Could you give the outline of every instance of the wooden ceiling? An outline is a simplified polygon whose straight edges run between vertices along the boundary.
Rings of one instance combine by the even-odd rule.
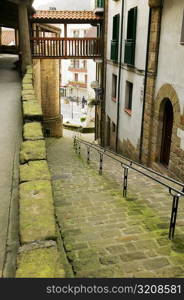
[[[33,13],[34,11],[32,7],[33,0],[0,0],[0,26],[3,27],[18,28],[18,5],[21,4],[26,4],[28,7],[30,13]]]

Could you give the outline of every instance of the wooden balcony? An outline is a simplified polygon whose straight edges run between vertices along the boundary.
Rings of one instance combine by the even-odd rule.
[[[55,38],[39,37],[37,38],[35,37],[31,39],[32,58],[36,59],[37,58],[39,59],[44,58],[44,59],[48,58],[63,59],[81,59],[85,58],[87,59],[102,58],[102,50],[103,48],[102,43],[102,39],[98,38]]]

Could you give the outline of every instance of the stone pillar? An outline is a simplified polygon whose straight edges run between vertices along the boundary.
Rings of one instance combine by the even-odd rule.
[[[31,65],[32,61],[31,56],[30,39],[29,28],[28,20],[27,5],[23,4],[19,4],[18,6],[19,18],[19,36],[20,48],[22,64],[22,72],[24,73],[27,65]]]
[[[60,61],[55,59],[41,59],[41,98],[44,121],[43,124],[45,135],[55,137],[61,137],[62,135],[62,119],[60,105],[60,93],[59,89],[60,83]]]
[[[148,71],[147,69],[148,74],[146,83],[145,110],[144,114],[143,135],[142,160],[142,162],[150,166],[152,161],[154,161],[154,157],[152,157],[151,149],[153,132],[153,125],[154,109],[155,87],[157,72],[158,59],[159,45],[161,25],[162,1],[160,0],[149,0],[149,4],[151,9],[151,20],[149,44],[148,55]]]

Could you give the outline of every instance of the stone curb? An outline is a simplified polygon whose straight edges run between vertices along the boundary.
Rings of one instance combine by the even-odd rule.
[[[23,129],[23,141],[20,153],[20,165],[19,208],[20,238],[21,246],[18,251],[16,277],[19,278],[65,278],[65,272],[60,260],[60,256],[57,248],[56,239],[57,238],[53,199],[50,174],[46,156],[46,148],[43,134],[41,121],[43,120],[41,105],[37,102],[34,89],[32,84],[33,80],[32,76],[32,67],[28,65],[27,71],[23,79],[22,86],[22,99],[23,117],[25,122]]]

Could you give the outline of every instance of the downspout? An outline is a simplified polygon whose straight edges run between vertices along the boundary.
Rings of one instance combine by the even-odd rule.
[[[140,162],[142,162],[142,153],[143,143],[144,125],[144,117],[145,109],[146,91],[147,84],[148,70],[148,66],[149,48],[150,38],[151,20],[151,16],[152,10],[153,9],[149,8],[149,16],[148,29],[147,42],[146,59],[145,73],[144,84],[144,90],[143,101],[142,118],[141,127],[140,142],[139,159]]]
[[[118,90],[117,107],[117,122],[116,139],[116,145],[115,149],[117,153],[118,150],[118,143],[119,127],[119,121],[120,115],[119,117],[120,107],[120,86],[121,82],[122,62],[122,53],[123,37],[123,29],[124,13],[124,0],[122,0],[122,4],[121,21],[121,26],[120,43],[120,53],[119,70],[118,86]]]

